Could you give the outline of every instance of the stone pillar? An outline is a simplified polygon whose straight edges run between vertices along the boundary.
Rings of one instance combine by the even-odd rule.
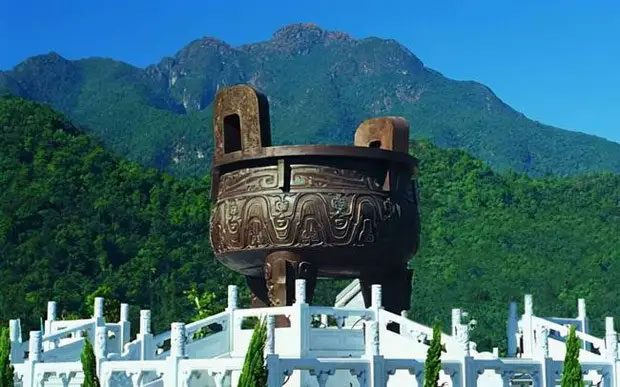
[[[228,303],[227,310],[229,311],[237,309],[238,305],[237,306],[238,300],[238,291],[237,286],[233,285],[229,285],[228,288]]]
[[[271,315],[267,317],[266,326],[267,332],[267,336],[265,348],[265,356],[275,354],[275,317]]]
[[[370,365],[369,369],[370,373],[368,382],[370,386],[377,387],[386,387],[387,377],[385,370],[384,358],[380,354],[380,327],[378,321],[367,321],[365,324],[365,357],[370,361]]]
[[[140,322],[139,324],[140,330],[137,336],[140,341],[140,353],[139,360],[152,360],[155,354],[155,350],[153,340],[153,336],[151,332],[151,310],[140,310]]]
[[[23,363],[24,359],[24,356],[21,345],[22,344],[21,333],[20,321],[16,319],[9,320],[10,355],[10,361],[14,364]]]
[[[518,323],[517,310],[517,303],[512,301],[509,305],[509,311],[507,323],[507,353],[508,357],[515,357],[517,353],[517,345],[518,347],[517,339]]]
[[[170,356],[172,357],[181,358],[186,356],[186,338],[185,323],[181,322],[176,322],[171,324],[171,343]]]
[[[235,356],[235,339],[238,333],[241,329],[241,319],[237,319],[235,316],[235,311],[238,307],[238,290],[237,286],[233,285],[229,285],[227,291],[228,289],[227,306],[226,310],[228,313],[228,324],[225,328],[228,333],[228,347],[231,356]]]
[[[377,312],[378,313],[378,310],[382,308],[382,286],[378,284],[373,284],[371,287],[371,308]],[[375,317],[375,319],[378,319],[378,314]]]
[[[95,323],[98,327],[99,326],[105,325],[104,314],[104,298],[100,297],[95,297],[94,302],[94,315]]]
[[[522,317],[523,350],[522,358],[532,358],[534,350],[533,327],[533,302],[532,295],[528,294],[524,296],[524,313]]]
[[[42,353],[42,336],[41,331],[30,331],[29,342],[29,355],[28,360],[32,362],[37,362],[41,361]]]
[[[380,355],[380,329],[378,321],[369,321],[365,322],[366,338],[365,349],[366,355],[370,357]]]
[[[164,377],[164,386],[177,386],[181,380],[179,373],[179,361],[186,357],[186,332],[185,323],[181,322],[176,322],[171,324],[171,343],[170,354],[167,360],[169,363],[167,369],[167,373]]]
[[[613,360],[620,358],[620,354],[618,352],[618,335],[615,330],[613,317],[606,317],[605,322],[605,346],[606,348],[605,355],[608,359]]]
[[[588,321],[586,311],[586,306],[585,299],[579,297],[578,302],[578,319],[581,323],[581,330],[582,332],[587,334],[589,330],[588,323]],[[587,349],[588,344],[585,341],[581,344],[583,345],[583,349]]]
[[[32,387],[40,385],[40,380],[43,376],[39,373],[35,372],[37,363],[42,361],[42,333],[39,331],[30,331],[29,336],[29,355],[25,367],[22,384],[25,387]]]
[[[309,313],[309,306],[306,302],[306,280],[302,279],[297,279],[295,282],[295,302],[293,306],[293,316],[291,316],[291,327],[293,330],[295,336],[299,338],[299,347],[297,352],[295,355],[301,357],[305,356],[309,348],[310,344],[309,342],[310,324],[311,317]]]
[[[296,279],[295,282],[295,304],[305,304],[306,302],[306,281],[303,279]]]
[[[54,301],[48,301],[47,306],[47,318],[44,324],[44,329],[45,329],[44,333],[47,334],[53,333],[52,330],[52,325],[51,323],[57,319],[57,303]]]
[[[129,305],[126,303],[121,303],[120,308],[120,317],[119,324],[120,328],[119,349],[118,353],[122,353],[124,346],[130,341],[131,329],[130,331],[129,310]]]
[[[107,330],[106,326],[97,326],[95,329],[94,352],[95,355],[98,360],[102,360],[106,358],[107,352]]]
[[[140,313],[140,326],[139,324],[141,334],[150,334],[151,332],[151,311],[149,310],[141,310]]]

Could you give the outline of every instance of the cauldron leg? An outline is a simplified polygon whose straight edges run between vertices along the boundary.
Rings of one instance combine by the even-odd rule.
[[[303,261],[300,256],[292,252],[286,251],[278,251],[267,255],[264,271],[270,305],[275,306],[279,306],[292,305],[295,300],[295,279],[306,279],[306,302],[310,302],[314,292],[317,274],[316,267],[308,261]]]
[[[267,286],[266,281],[264,277],[254,277],[246,276],[246,282],[252,293],[251,307],[256,308],[265,307],[269,305],[269,299],[267,291]]]
[[[382,304],[385,310],[398,314],[403,310],[408,310],[410,305],[410,300],[412,283],[412,271],[404,267],[398,267],[379,272],[367,273],[362,273],[360,279],[360,283],[365,306],[369,307],[371,303],[371,286],[374,284],[380,284],[382,288]]]

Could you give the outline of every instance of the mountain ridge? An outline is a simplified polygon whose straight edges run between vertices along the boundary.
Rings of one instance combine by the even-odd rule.
[[[106,58],[88,58],[68,61],[55,53],[29,58],[10,71],[0,72],[0,90],[51,105],[99,136],[108,147],[141,163],[183,174],[206,173],[211,149],[211,105],[218,88],[239,83],[249,83],[270,97],[274,144],[307,143],[351,143],[355,127],[367,117],[383,115],[401,115],[410,120],[412,139],[426,138],[442,147],[464,149],[485,161],[497,170],[512,170],[536,176],[548,174],[569,175],[600,171],[620,172],[620,144],[592,135],[560,129],[531,120],[505,103],[488,87],[478,82],[453,80],[426,66],[417,56],[395,40],[372,37],[356,39],[345,33],[324,30],[312,23],[286,25],[273,33],[272,39],[234,47],[214,37],[204,37],[192,41],[172,55],[143,68]]]

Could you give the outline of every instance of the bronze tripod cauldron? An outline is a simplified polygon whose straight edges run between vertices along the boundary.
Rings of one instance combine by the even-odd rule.
[[[268,99],[245,84],[222,89],[216,97],[214,112],[214,132],[215,144],[212,174],[212,199],[214,203],[211,220],[210,237],[216,257],[226,266],[244,275],[258,305],[287,306],[294,302],[294,280],[300,278],[306,279],[306,295],[311,300],[317,277],[346,278],[359,278],[365,303],[370,305],[370,284],[382,284],[385,309],[396,312],[409,308],[412,276],[406,264],[419,245],[420,224],[415,176],[418,161],[408,154],[408,123],[400,117],[373,118],[362,123],[355,132],[354,146],[303,145],[299,146],[271,146]]]

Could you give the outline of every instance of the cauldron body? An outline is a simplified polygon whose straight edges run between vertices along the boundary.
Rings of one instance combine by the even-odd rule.
[[[360,278],[365,301],[370,302],[370,284],[382,283],[386,308],[397,311],[408,308],[412,274],[406,264],[418,247],[420,229],[416,186],[412,176],[418,162],[405,152],[381,149],[381,145],[394,148],[394,137],[407,140],[408,130],[405,120],[389,117],[362,124],[356,134],[356,143],[362,142],[372,146],[270,146],[266,98],[247,86],[234,86],[217,95],[214,127],[216,148],[213,165],[212,194],[214,205],[212,212],[210,234],[215,256],[226,266],[246,276],[258,304],[281,305],[293,303],[293,283],[296,278],[306,278],[308,297],[312,296],[317,276],[335,278]],[[395,144],[402,149],[404,144]]]

